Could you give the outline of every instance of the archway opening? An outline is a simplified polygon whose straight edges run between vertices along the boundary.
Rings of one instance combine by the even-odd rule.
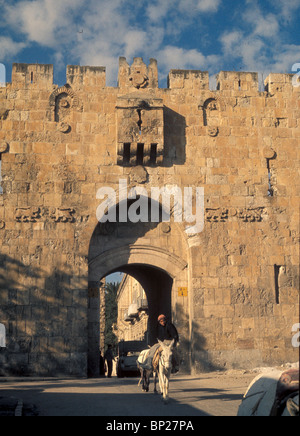
[[[121,265],[115,270],[109,271],[100,281],[99,292],[90,293],[89,302],[89,338],[88,371],[90,377],[99,376],[99,348],[103,356],[109,343],[112,343],[115,354],[119,342],[141,341],[145,347],[157,343],[157,319],[160,314],[165,314],[170,321],[172,321],[172,295],[173,279],[166,271],[152,266],[140,264]],[[112,285],[111,281],[115,273],[123,273],[122,282]],[[113,307],[110,295],[106,294],[113,291],[115,300]],[[109,303],[109,307],[105,307],[105,302]],[[105,325],[108,321],[110,325]]]
[[[172,300],[171,302],[172,292],[173,280],[166,271],[157,268],[152,266],[139,264],[131,264],[129,265],[124,265],[121,269],[120,266],[117,270],[132,277],[140,284],[146,295],[148,306],[149,321],[148,322],[148,340],[150,346],[157,342],[157,319],[160,314],[165,314],[172,321]],[[134,296],[132,303],[138,303],[137,298]]]
[[[99,304],[99,287],[108,275],[118,272],[129,275],[139,282],[145,292],[149,308],[148,312],[149,318],[148,322],[147,335],[149,346],[157,342],[157,319],[160,314],[165,314],[169,320],[178,326],[181,339],[182,351],[187,367],[189,366],[190,354],[189,296],[188,289],[189,284],[188,277],[187,249],[186,240],[180,227],[172,218],[170,222],[166,222],[168,213],[161,204],[142,196],[138,196],[138,203],[130,201],[117,204],[111,207],[105,213],[104,206],[99,208],[110,220],[98,223],[94,230],[90,243],[89,252],[89,330],[88,363],[89,375],[97,375],[99,366],[99,314],[93,313],[93,309]],[[91,321],[93,317],[98,319],[98,325]],[[179,290],[185,289],[184,297]]]

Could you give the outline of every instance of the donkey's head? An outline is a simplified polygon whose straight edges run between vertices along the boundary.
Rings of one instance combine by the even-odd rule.
[[[169,344],[169,341],[165,341],[163,342],[159,340],[158,341],[162,348],[161,358],[164,368],[168,370],[173,368],[172,367],[173,352],[174,348],[175,340],[172,340]]]

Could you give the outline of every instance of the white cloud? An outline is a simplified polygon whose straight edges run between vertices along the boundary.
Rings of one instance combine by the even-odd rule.
[[[215,12],[218,10],[221,3],[221,0],[199,0],[198,3],[197,8],[199,11],[206,12]]]
[[[217,12],[221,4],[222,0],[156,0],[147,5],[146,12],[149,19],[156,22],[161,20],[165,18],[169,13],[170,17],[170,20],[172,20],[176,14],[176,11],[179,11],[185,15],[180,17],[183,22],[188,23],[188,18],[194,18],[195,14],[204,13],[210,13]]]
[[[300,52],[300,46],[284,43],[285,39],[285,35],[280,26],[281,16],[269,13],[266,16],[259,7],[257,0],[247,0],[246,2],[249,7],[242,15],[243,31],[239,29],[234,29],[229,32],[224,32],[219,39],[222,45],[225,58],[229,59],[236,65],[236,69],[242,69],[248,71],[256,71],[265,76],[271,72],[290,72],[292,65],[296,62]],[[293,4],[296,8],[296,3],[290,0],[290,5]],[[284,2],[281,2],[280,7],[285,8]],[[300,2],[297,0],[298,4],[297,7],[300,7]]]
[[[172,65],[172,68],[176,69],[180,69],[189,67],[190,68],[198,66],[199,70],[204,65],[205,61],[205,56],[201,53],[196,50],[186,50],[179,47],[173,46],[168,46],[160,51],[159,56],[159,61],[161,66],[168,67]]]
[[[232,55],[238,47],[241,40],[242,40],[243,34],[241,31],[234,31],[230,32],[226,32],[220,37],[220,41],[222,42],[223,47],[223,51],[228,55]]]
[[[284,19],[289,21],[290,20],[292,21],[294,18],[294,12],[298,9],[300,9],[300,1],[298,0],[277,0],[276,4],[281,10],[281,15]]]
[[[1,37],[0,35],[0,59],[3,60],[7,58],[11,58],[10,59],[21,51],[26,47],[26,44],[24,43],[17,42],[13,41],[10,37]]]
[[[249,71],[258,71],[264,68],[267,62],[263,48],[264,48],[264,44],[262,40],[258,38],[251,38],[251,37],[241,42],[240,52],[240,56],[242,60],[242,64],[241,67]]]
[[[220,39],[223,46],[224,55],[228,58],[232,57],[232,61],[236,64],[236,70],[243,69],[251,71],[256,71],[264,65],[266,61],[265,56],[264,49],[264,42],[258,37],[255,34],[251,35],[246,35],[240,31],[233,31],[228,33],[223,34]]]
[[[103,0],[38,0],[30,1],[26,0],[5,5],[5,16],[6,24],[12,29],[25,35],[25,43],[28,47],[32,42],[53,49],[55,58],[62,67],[63,57],[67,52],[69,58],[81,64],[92,65],[106,65],[109,73],[115,73],[119,55],[134,56],[137,51],[141,51],[145,47],[147,47],[148,39],[145,31],[140,28],[131,25],[132,11],[136,9],[133,0],[127,0],[125,7],[123,0],[112,0],[108,2]],[[156,32],[156,40],[160,32]]]
[[[215,55],[206,56],[197,50],[193,49],[189,50],[183,49],[179,47],[173,46],[167,46],[159,52],[158,56],[158,60],[160,68],[162,72],[167,73],[171,69],[190,69],[207,70],[214,69],[220,65],[220,57]]]
[[[267,14],[266,17],[258,7],[252,7],[247,10],[243,15],[243,19],[251,25],[253,29],[253,34],[264,37],[270,38],[278,34],[280,29],[278,18],[273,14]]]
[[[221,0],[178,0],[178,4],[177,7],[181,12],[185,12],[186,13],[192,17],[197,13],[208,13],[217,12],[221,3]]]
[[[61,37],[67,37],[77,30],[72,21],[72,12],[77,9],[82,2],[79,0],[35,0],[33,1],[22,1],[15,3],[5,5],[5,20],[12,28],[26,35],[28,41],[35,42],[44,46],[55,48],[57,44],[61,42]]]
[[[80,28],[84,33],[76,35],[78,36],[76,43],[71,49],[71,54],[84,65],[98,65],[107,67],[108,84],[111,84],[117,80],[118,60],[119,56],[123,56],[130,58],[144,52],[149,46],[149,37],[147,33],[148,28],[145,30],[135,24],[131,24],[132,12],[133,9],[129,7],[133,0],[127,1],[127,8],[122,8],[123,0],[112,0],[103,7],[103,3],[98,0],[91,0],[80,18]],[[156,31],[154,39],[159,39],[159,31]]]
[[[265,17],[261,17],[257,20],[256,27],[254,33],[261,36],[268,37],[272,38],[270,37],[276,36],[279,32],[279,24],[277,18],[272,14],[270,14]]]
[[[132,29],[127,32],[123,39],[124,51],[124,53],[125,57],[129,57],[129,58],[133,57],[136,53],[140,53],[143,49],[143,48],[147,46],[148,41],[148,37],[147,32],[139,30],[136,30]]]
[[[292,67],[295,63],[299,63],[300,59],[300,45],[284,45],[281,50],[282,51],[276,51],[274,56],[274,60],[273,67],[272,71],[281,73],[282,72],[291,72]]]
[[[157,1],[147,5],[146,12],[147,17],[152,21],[157,23],[159,21],[165,18],[166,16],[174,5],[174,0],[157,0]]]
[[[176,46],[164,46],[164,38],[167,33],[176,32],[180,26],[187,24],[188,20],[176,27],[176,20],[170,24],[176,29],[171,29],[161,23],[157,22],[154,24],[153,20],[158,17],[161,0],[148,6],[146,14],[150,21],[143,26],[139,26],[135,23],[131,24],[132,9],[127,12],[116,8],[116,2],[112,2],[105,12],[105,16],[98,16],[94,8],[89,8],[83,15],[81,20],[84,31],[81,37],[81,41],[77,43],[72,52],[80,59],[82,64],[95,65],[103,65],[107,67],[108,76],[108,80],[111,84],[113,78],[117,78],[118,62],[118,57],[121,55],[126,57],[129,62],[134,56],[142,56],[146,59],[152,57],[157,57],[159,64],[160,76],[165,78],[171,68],[192,68],[201,69],[216,62],[214,56],[206,58],[201,52],[195,49],[186,50]],[[161,12],[160,19],[162,19],[164,14],[168,12],[174,0],[162,0],[166,2],[164,7]],[[193,4],[196,5],[198,1],[192,0]]]

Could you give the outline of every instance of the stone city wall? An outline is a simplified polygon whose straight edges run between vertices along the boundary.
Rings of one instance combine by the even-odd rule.
[[[0,197],[0,321],[6,328],[6,348],[0,348],[0,375],[87,375],[90,355],[96,355],[98,345],[93,330],[98,331],[97,320],[89,320],[89,308],[98,302],[97,283],[116,268],[141,279],[149,297],[155,287],[155,298],[149,298],[149,311],[156,315],[164,290],[159,288],[158,270],[166,272],[164,288],[171,279],[170,313],[180,332],[186,366],[195,372],[219,368],[247,368],[298,360],[298,349],[291,347],[292,328],[299,318],[299,176],[300,88],[292,87],[292,75],[272,74],[266,79],[264,92],[259,92],[257,73],[220,72],[217,79],[217,90],[209,90],[209,73],[200,71],[171,70],[167,89],[158,88],[157,62],[152,58],[147,66],[140,57],[130,66],[124,58],[120,58],[118,87],[107,87],[105,67],[67,66],[66,86],[53,85],[53,65],[14,64],[11,83],[0,89],[0,150],[3,193]],[[95,197],[102,186],[118,190],[120,179],[128,181],[128,189],[136,186],[145,188],[169,186],[204,188],[204,229],[200,234],[186,235],[184,226],[173,220],[169,223],[98,223],[96,213],[100,201]]]

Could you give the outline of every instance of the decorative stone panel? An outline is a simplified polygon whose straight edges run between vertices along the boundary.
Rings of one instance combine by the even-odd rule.
[[[117,118],[118,128],[117,145],[118,165],[132,166],[139,165],[148,166],[161,164],[163,160],[164,148],[164,111],[163,100],[147,94],[135,93],[118,97],[117,104]]]

